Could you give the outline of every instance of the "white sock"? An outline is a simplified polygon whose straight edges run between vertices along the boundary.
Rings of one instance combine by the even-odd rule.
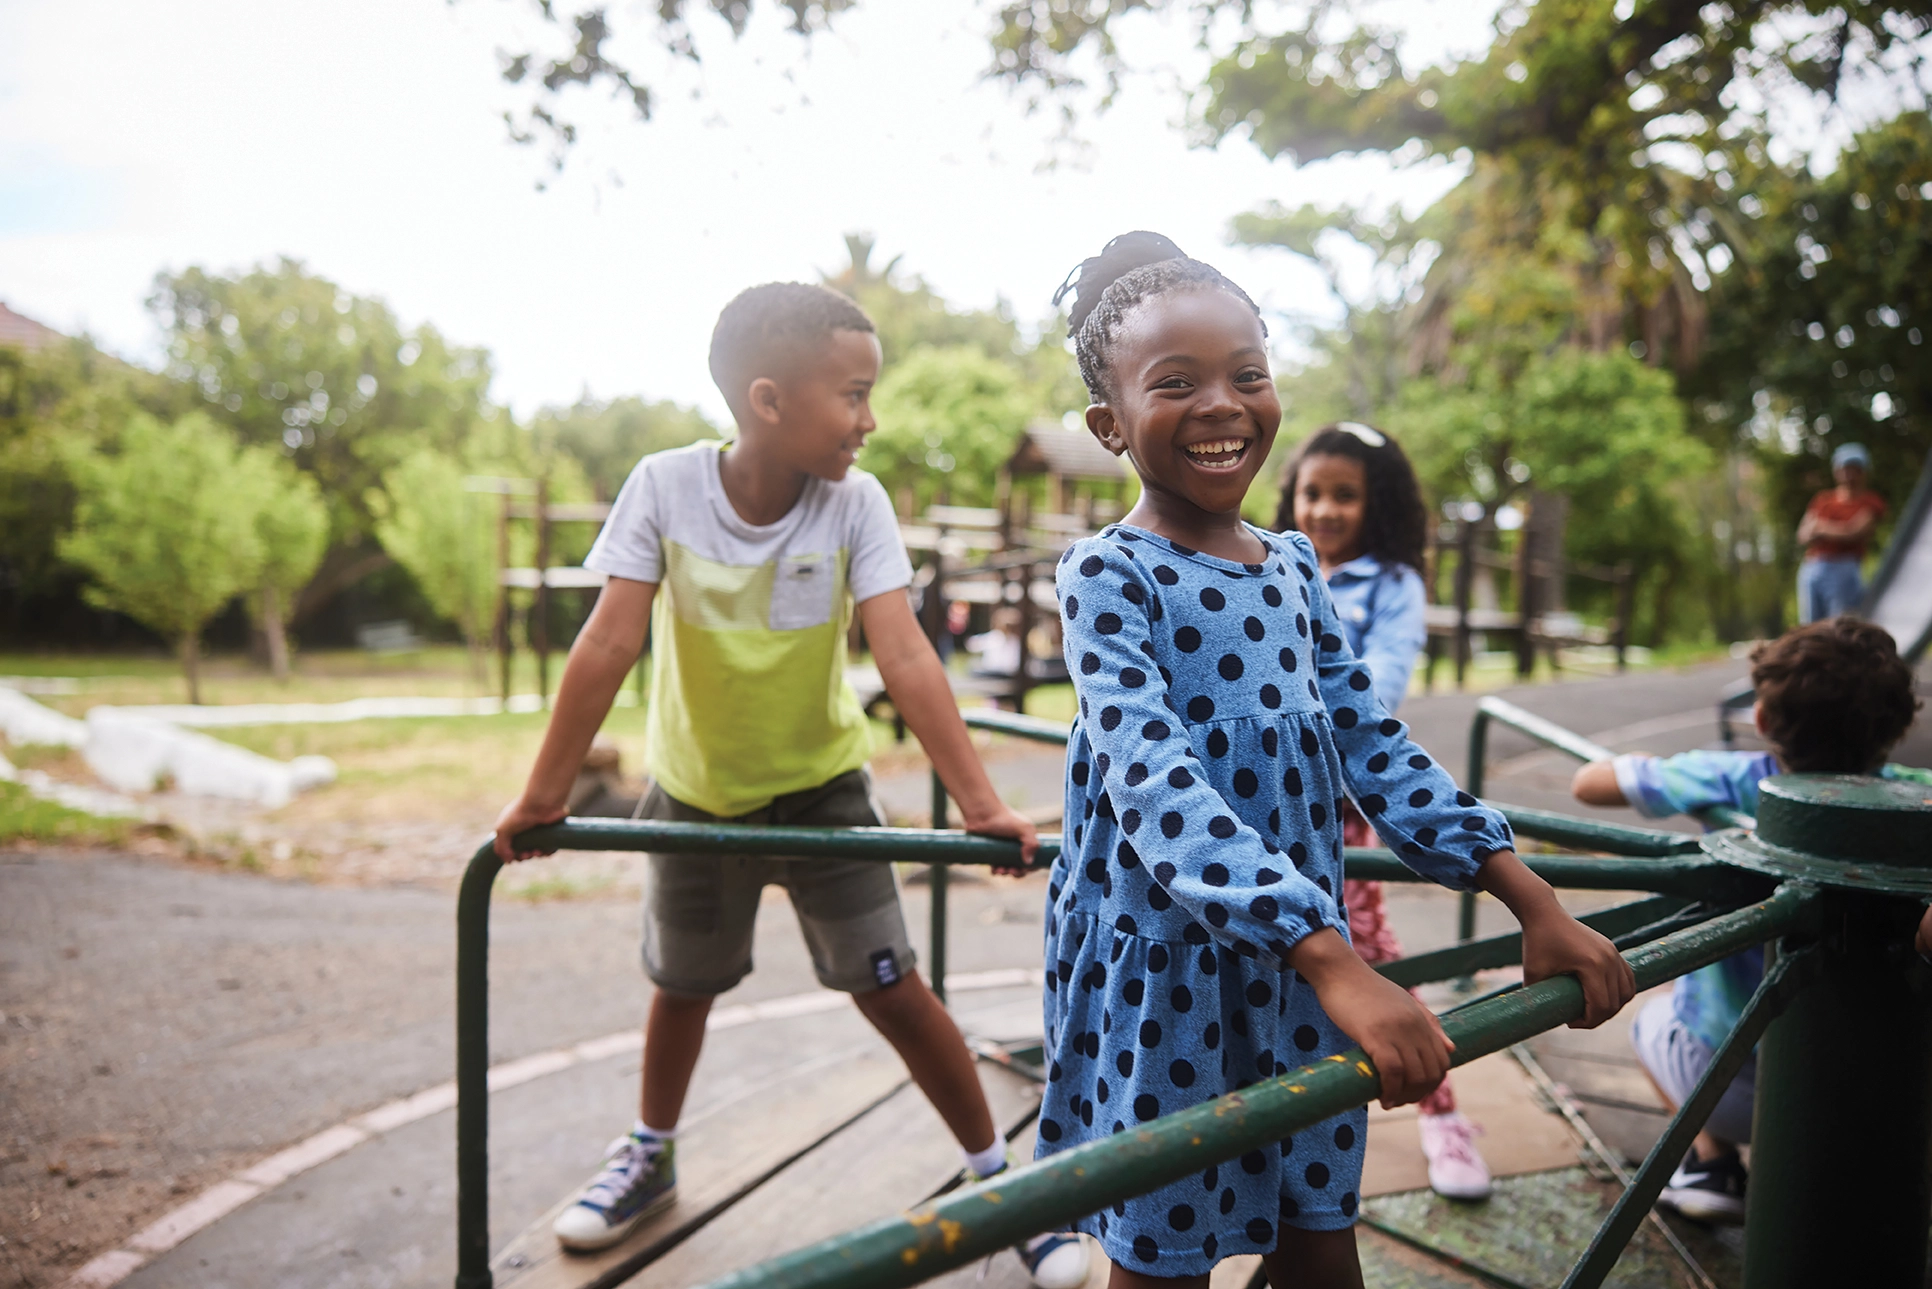
[[[962,1155],[968,1168],[976,1178],[985,1178],[998,1172],[1006,1166],[1006,1142],[996,1136],[995,1141],[983,1150],[975,1152],[962,1149]]]
[[[640,1117],[635,1122],[632,1130],[632,1134],[641,1138],[650,1139],[666,1142],[674,1141],[677,1134],[677,1128],[661,1129],[648,1126]]]

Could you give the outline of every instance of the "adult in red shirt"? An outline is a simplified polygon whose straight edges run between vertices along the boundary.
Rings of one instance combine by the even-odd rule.
[[[1863,444],[1847,443],[1833,451],[1832,465],[1836,486],[1813,496],[1796,534],[1807,550],[1797,578],[1800,622],[1808,623],[1855,610],[1863,598],[1861,564],[1871,538],[1886,507],[1882,497],[1865,486],[1871,460]]]

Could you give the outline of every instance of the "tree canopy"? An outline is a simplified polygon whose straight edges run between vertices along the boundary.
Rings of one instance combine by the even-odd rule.
[[[123,429],[117,454],[76,452],[69,465],[79,493],[72,531],[59,541],[60,556],[88,573],[88,602],[127,614],[178,643],[192,702],[199,702],[199,635],[205,624],[235,596],[254,587],[265,557],[257,524],[260,511],[274,499],[261,490],[271,475],[253,464],[229,434],[203,413],[192,413],[168,424],[139,413]]]
[[[566,408],[541,408],[532,420],[532,435],[541,448],[567,455],[580,464],[599,501],[611,502],[639,459],[652,453],[720,436],[720,431],[698,409],[666,401],[650,401],[634,396],[602,401],[584,398]]]
[[[969,345],[923,346],[915,349],[886,373],[874,394],[873,407],[879,427],[868,439],[857,463],[880,478],[890,492],[909,491],[921,507],[943,496],[954,505],[993,505],[998,472],[1010,457],[1035,407],[1012,363],[999,363]]]
[[[390,469],[377,531],[384,547],[410,574],[437,614],[457,625],[474,657],[487,641],[497,597],[497,559],[494,499],[465,487],[467,471],[459,461],[425,447]]]

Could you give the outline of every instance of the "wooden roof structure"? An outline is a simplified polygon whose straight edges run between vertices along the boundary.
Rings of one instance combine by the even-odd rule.
[[[0,303],[0,346],[13,346],[29,352],[51,345],[62,338],[62,334],[8,308],[4,303]]]
[[[1102,447],[1088,432],[1069,430],[1053,422],[1040,421],[1028,426],[1005,469],[1014,477],[1042,474],[1068,480],[1120,481],[1128,477],[1125,464]]]

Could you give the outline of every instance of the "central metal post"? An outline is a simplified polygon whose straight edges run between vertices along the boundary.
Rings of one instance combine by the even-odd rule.
[[[1795,997],[1765,1034],[1758,1064],[1746,1228],[1745,1289],[1798,1289],[1851,1279],[1869,1285],[1917,1285],[1923,1282],[1932,1199],[1932,1006],[1909,945],[1924,904],[1911,896],[1858,889],[1849,885],[1830,892],[1821,937],[1822,977]],[[1765,781],[1759,816],[1759,840],[1844,864],[1924,865],[1932,858],[1922,844],[1932,820],[1923,792],[1867,779],[1811,776]]]
[[[1835,902],[1821,979],[1799,994],[1769,1029],[1760,1048],[1746,1226],[1745,1289],[1795,1289],[1832,1283],[1853,1271],[1859,1284],[1918,1285],[1923,1281],[1932,1197],[1932,1005],[1912,988],[1898,963],[1882,957],[1882,946],[1909,939],[1917,907],[1894,899],[1843,897]]]

